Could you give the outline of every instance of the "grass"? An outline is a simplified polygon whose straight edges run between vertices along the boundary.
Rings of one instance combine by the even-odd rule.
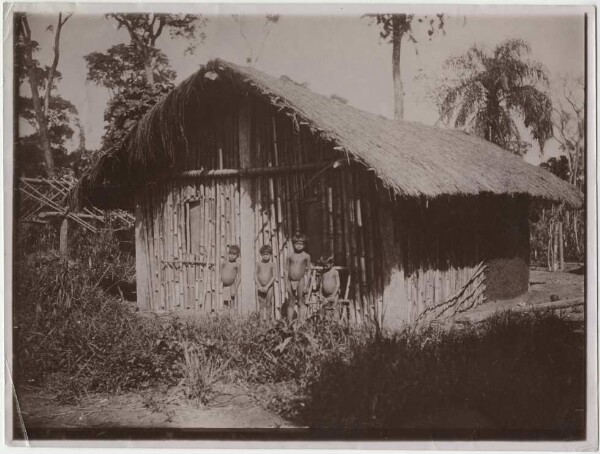
[[[431,415],[448,410],[458,418],[461,413],[481,415],[489,427],[507,429],[561,430],[568,426],[581,428],[585,397],[585,339],[565,320],[549,312],[523,314],[500,312],[477,326],[447,331],[431,329],[420,332],[408,330],[386,337],[373,337],[355,342],[350,357],[339,357],[323,365],[318,375],[312,377],[306,389],[304,422],[312,426],[349,428],[354,427],[398,428],[432,424]]]
[[[178,389],[193,402],[206,406],[214,396],[216,383],[237,383],[263,397],[265,406],[299,423],[316,427],[359,428],[394,428],[437,424],[434,416],[447,411],[450,415],[475,414],[490,427],[505,429],[582,430],[585,405],[585,336],[560,316],[547,312],[523,313],[501,312],[479,324],[445,331],[432,328],[418,331],[408,328],[398,333],[384,333],[366,328],[349,332],[337,323],[314,317],[300,327],[280,322],[265,325],[256,316],[240,319],[223,316],[195,320],[170,317],[139,317],[131,304],[108,294],[103,286],[131,280],[134,267],[131,257],[120,252],[116,239],[107,231],[101,241],[80,236],[74,243],[70,262],[53,253],[54,239],[51,233],[39,244],[22,247],[16,264],[17,278],[14,318],[15,379],[18,387],[29,385],[50,387],[66,401],[94,392],[114,393],[126,390],[146,390],[159,385]]]

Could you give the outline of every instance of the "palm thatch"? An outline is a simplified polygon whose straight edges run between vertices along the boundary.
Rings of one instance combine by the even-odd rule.
[[[253,68],[243,67],[218,59],[210,62],[176,88],[151,109],[131,131],[124,142],[104,156],[90,174],[81,181],[79,195],[98,203],[102,197],[102,191],[114,187],[122,197],[136,181],[146,179],[173,160],[175,151],[186,155],[193,152],[189,147],[186,128],[192,111],[197,108],[203,92],[210,89],[216,80],[227,81],[229,87],[241,94],[250,94],[261,97],[281,112],[291,116],[298,125],[306,126],[321,139],[333,142],[335,146],[376,174],[383,183],[401,196],[433,198],[444,195],[475,195],[484,193],[502,195],[526,194],[530,197],[565,203],[574,207],[582,206],[582,195],[577,189],[546,171],[525,162],[517,156],[490,142],[463,132],[442,129],[414,122],[393,120],[368,113],[331,98],[320,95],[284,76],[280,78],[271,77]]]

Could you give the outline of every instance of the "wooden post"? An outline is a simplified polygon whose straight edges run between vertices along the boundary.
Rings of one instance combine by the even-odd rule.
[[[254,216],[252,204],[252,181],[248,178],[240,178],[240,222],[241,272],[240,291],[238,291],[239,305],[241,314],[247,314],[251,312],[255,305],[255,285],[253,277],[254,259],[255,259],[254,248],[254,228],[252,220]],[[249,102],[244,102],[240,107],[238,122],[239,152],[240,166],[242,169],[251,167],[251,111]]]
[[[558,222],[555,221],[552,226],[553,235],[552,236],[553,241],[552,242],[552,271],[557,271],[559,266],[558,259],[558,244],[559,240],[558,235],[559,230],[558,227]]]
[[[61,256],[65,258],[68,256],[68,218],[66,215],[61,222],[59,239],[59,251]]]
[[[137,304],[140,309],[145,309],[149,307],[149,299],[147,281],[148,278],[147,273],[148,268],[147,264],[148,258],[146,252],[146,244],[147,239],[145,234],[143,220],[144,222],[143,209],[143,193],[137,192],[135,203],[135,241],[136,263],[136,282]],[[63,228],[61,225],[61,244],[62,246]],[[65,230],[65,239],[66,237],[66,228]]]
[[[415,295],[412,279],[405,279],[405,271],[402,265],[402,253],[408,253],[408,251],[399,251],[401,237],[397,239],[394,227],[394,219],[407,215],[395,201],[386,197],[386,191],[379,190],[377,201],[377,219],[376,223],[378,227],[380,243],[378,248],[381,252],[379,259],[382,272],[382,299],[381,318],[383,326],[397,329],[402,323],[406,323],[410,309],[406,306],[410,303],[414,305],[413,298],[408,296],[407,291],[411,291],[410,295]],[[409,232],[403,231],[404,236]]]
[[[558,221],[558,238],[559,246],[558,244],[559,250],[559,270],[563,271],[564,269],[564,242],[563,229],[563,225],[562,221]]]

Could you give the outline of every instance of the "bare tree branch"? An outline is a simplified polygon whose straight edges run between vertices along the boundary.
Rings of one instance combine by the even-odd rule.
[[[153,34],[151,42],[152,46],[154,46],[156,41],[161,34],[163,30],[165,23],[165,22],[164,18],[160,17],[159,20],[159,25],[157,30],[156,33]]]
[[[62,28],[67,21],[72,15],[72,13],[67,15],[63,21],[62,18],[62,13],[59,13],[57,28],[55,34],[55,38],[53,52],[54,50],[54,56],[52,64],[48,71],[45,94],[44,99],[44,115],[47,116],[49,112],[49,106],[52,88],[56,72],[57,67],[59,62],[60,52],[60,40],[61,32]]]

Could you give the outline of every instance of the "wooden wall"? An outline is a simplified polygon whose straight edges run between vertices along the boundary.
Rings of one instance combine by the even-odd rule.
[[[385,288],[384,295],[385,325],[395,326],[416,321],[424,312],[442,303],[450,301],[458,294],[465,298],[465,307],[477,306],[487,299],[492,299],[515,296],[527,291],[529,274],[528,267],[528,206],[526,197],[481,196],[477,197],[442,197],[431,200],[407,199],[395,198],[389,201],[386,210],[394,213],[386,236],[388,255],[384,274]]]
[[[306,125],[280,113],[262,100],[249,97],[208,103],[185,126],[189,133],[188,150],[173,151],[173,171],[280,167],[288,171],[266,175],[159,179],[140,188],[136,198],[136,244],[139,306],[155,310],[193,309],[204,312],[223,311],[219,265],[226,257],[228,245],[242,244],[243,299],[234,310],[240,313],[255,309],[252,273],[262,244],[272,245],[278,279],[275,283],[275,317],[286,299],[283,278],[285,262],[292,249],[290,241],[296,230],[311,234],[309,250],[324,256],[334,255],[334,264],[340,267],[343,293],[349,280],[350,318],[355,321],[374,319],[394,327],[414,321],[429,308],[447,300],[463,289],[477,305],[485,299],[522,292],[528,285],[528,263],[527,200],[522,197],[442,197],[431,200],[398,198],[382,187],[373,174],[357,164],[353,164],[330,143],[317,138]],[[289,171],[306,163],[323,163],[323,167],[308,171]],[[477,273],[482,262],[488,266],[487,274]],[[343,165],[329,166],[336,160]],[[509,276],[504,281],[497,276]]]
[[[310,163],[324,163],[322,168],[309,171],[295,171],[263,176],[159,180],[145,185],[138,192],[136,237],[138,256],[145,264],[138,264],[138,274],[140,305],[157,310],[194,309],[209,312],[223,310],[220,289],[219,263],[226,257],[227,246],[241,243],[241,231],[250,225],[253,233],[252,264],[260,258],[258,252],[263,243],[272,245],[278,279],[275,284],[275,305],[278,310],[285,301],[283,275],[285,262],[292,247],[290,241],[296,231],[311,231],[314,235],[308,250],[318,250],[322,256],[334,256],[335,265],[341,267],[343,291],[349,278],[349,295],[353,302],[350,308],[351,318],[360,320],[364,317],[377,317],[377,294],[381,294],[381,263],[376,259],[379,255],[379,232],[373,200],[375,177],[355,165],[330,166],[336,160],[349,161],[329,143],[317,139],[305,125],[300,125],[292,118],[280,115],[268,105],[255,99],[250,99],[247,106],[250,120],[249,149],[249,168],[276,167],[288,168]],[[236,169],[248,167],[240,164],[240,151],[245,135],[240,135],[240,103],[228,109],[213,110],[213,115],[200,125],[191,143],[199,151],[186,156],[176,155],[174,169],[183,171],[193,169]],[[252,213],[250,217],[240,214],[240,190],[244,187],[251,192]],[[242,305],[254,305],[253,295],[244,294]],[[246,265],[241,271],[246,278],[255,271]],[[312,257],[314,263],[320,258]]]

